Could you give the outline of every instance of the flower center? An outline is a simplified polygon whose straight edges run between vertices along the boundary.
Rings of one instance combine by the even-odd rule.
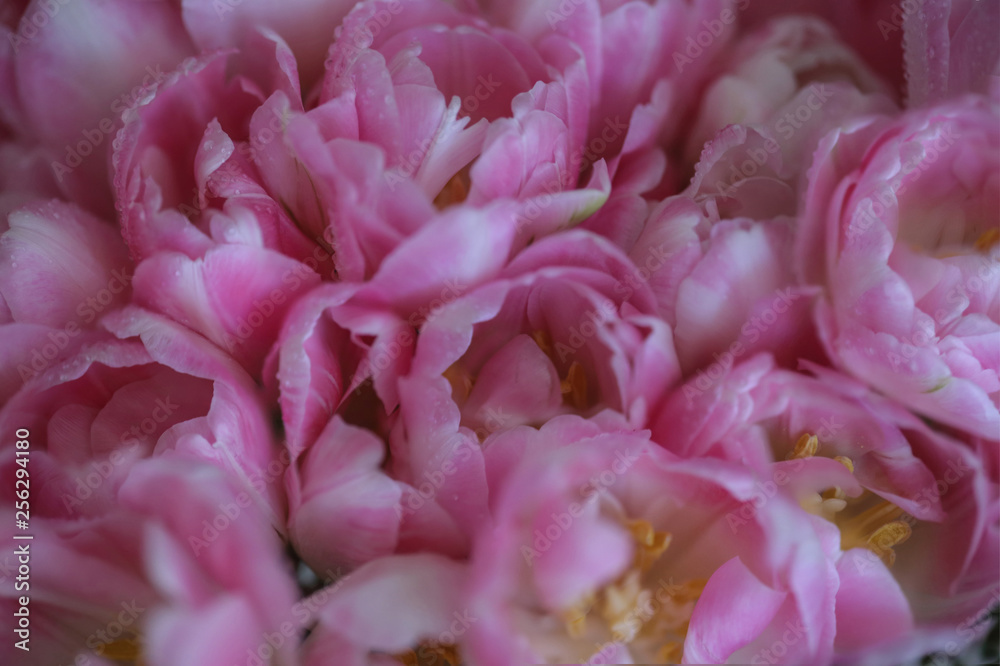
[[[596,591],[589,593],[561,613],[567,635],[572,639],[597,638],[633,646],[637,654],[660,663],[674,663],[679,661],[683,652],[683,645],[693,609],[707,581],[703,579],[691,580],[681,584],[650,580],[649,572],[668,548],[672,539],[671,533],[657,531],[646,520],[628,520],[623,523],[632,536],[635,546],[635,555],[631,564],[615,581]]]
[[[899,507],[866,490],[857,498],[849,499],[838,486],[802,501],[803,508],[836,524],[841,534],[841,549],[845,551],[859,547],[866,548],[871,551],[890,567],[895,563],[896,554],[893,548],[907,541],[913,533],[910,525],[904,518],[905,512]],[[799,438],[787,458],[792,459],[815,456],[819,449],[818,437],[805,432]],[[840,462],[853,474],[855,465],[849,457],[834,455],[833,460]]]
[[[1000,241],[1000,228],[993,227],[989,229],[979,236],[979,238],[975,241],[974,246],[979,252],[987,252]]]
[[[560,386],[564,404],[577,410],[583,410],[589,407],[588,394],[588,384],[584,368],[579,362],[574,360],[569,366],[565,374],[560,377]],[[547,331],[537,330],[532,333],[532,337],[538,346],[552,362],[555,367],[559,367],[555,357],[555,352],[551,336]]]
[[[470,170],[470,166],[466,166],[457,172],[445,185],[435,198],[433,203],[438,210],[443,210],[449,206],[463,202],[469,194],[471,183]]]
[[[458,666],[463,662],[455,644],[444,644],[430,641],[426,641],[410,651],[392,656],[395,660],[407,666]]]
[[[134,636],[126,638],[125,637],[106,643],[100,644],[95,650],[97,656],[114,661],[127,662],[133,663],[137,666],[142,666],[146,663],[142,656],[142,647],[138,636]]]
[[[578,411],[583,411],[592,406],[589,397],[589,385],[585,371],[581,363],[574,360],[569,365],[564,374],[560,375],[560,388],[564,405]],[[452,395],[457,404],[462,405],[470,395],[477,379],[475,374],[471,373],[456,362],[450,366],[442,375],[451,383]],[[533,340],[558,370],[560,365],[557,361],[551,336],[547,331],[537,330],[532,333]]]
[[[443,374],[451,386],[453,398],[460,405],[464,403],[470,395],[475,383],[475,377],[459,365],[458,361],[447,368]]]

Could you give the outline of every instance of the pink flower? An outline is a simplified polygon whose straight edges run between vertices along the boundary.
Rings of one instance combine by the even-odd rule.
[[[481,619],[469,632],[468,649],[473,662],[484,665],[518,663],[641,663],[645,662],[744,663],[794,626],[795,638],[779,662],[824,663],[830,656],[834,634],[833,598],[837,587],[833,563],[817,540],[809,517],[780,494],[755,509],[756,477],[744,467],[717,460],[682,461],[650,444],[646,435],[561,416],[538,430],[523,428],[496,435],[486,442],[486,459],[491,478],[491,506],[496,526],[478,534],[471,565],[472,612]],[[734,530],[730,521],[742,511],[750,515],[747,523]]]
[[[404,309],[395,269],[407,265],[408,243],[366,287],[330,286],[308,296],[291,316],[279,354],[278,377],[291,452],[300,462],[288,472],[293,537],[313,567],[355,566],[377,555],[423,548],[459,557],[468,551],[471,535],[485,520],[487,488],[479,442],[490,434],[522,424],[541,424],[556,415],[569,412],[594,413],[611,406],[641,423],[678,374],[667,328],[646,313],[653,303],[641,283],[629,279],[634,268],[604,240],[581,232],[540,242],[521,254],[494,279],[478,286],[464,277]],[[372,308],[376,293],[397,308]],[[388,448],[374,435],[352,426],[365,426],[388,441]]]
[[[457,439],[428,442],[432,456],[402,473],[398,466],[382,468],[388,452],[386,443],[403,412],[420,414],[424,402],[400,409],[400,377],[409,372],[416,340],[427,319],[456,299],[499,274],[514,236],[515,219],[510,208],[493,206],[483,210],[457,205],[405,242],[386,258],[377,274],[364,285],[323,285],[303,297],[289,314],[264,375],[273,380],[293,464],[286,479],[290,502],[289,528],[292,539],[304,559],[317,570],[358,565],[372,558],[419,547],[460,555],[468,549],[468,538],[445,509],[413,512],[435,494],[417,490],[428,484],[424,475],[445,478],[439,468],[452,454],[463,473],[449,467],[449,474],[461,479],[463,499],[453,507],[483,505],[470,499],[485,495],[485,488],[476,486],[475,460],[479,459],[478,444],[466,447]]]
[[[1000,440],[1000,301],[998,297],[1000,248],[996,230],[1000,200],[1000,134],[996,99],[968,98],[930,110],[910,113],[895,121],[862,120],[825,138],[816,154],[798,246],[798,273],[808,282],[825,286],[815,317],[828,352],[840,367],[925,416],[985,438]]]
[[[486,14],[530,40],[544,54],[570,46],[582,52],[589,80],[590,112],[583,152],[586,179],[599,177],[605,161],[612,189],[605,205],[582,224],[625,247],[634,239],[634,228],[647,215],[645,196],[661,197],[678,192],[687,176],[675,156],[687,132],[681,121],[695,113],[698,99],[715,62],[734,37],[745,1],[701,0],[690,3],[632,1],[624,2],[546,0],[542,2],[483,2]]]
[[[882,79],[892,84],[893,96],[896,100],[902,97],[907,84],[903,61],[904,25],[908,16],[915,12],[918,5],[904,4],[898,0],[846,0],[836,3],[829,3],[822,0],[770,0],[766,2],[747,2],[744,7],[742,27],[753,29],[781,15],[812,15],[817,16],[835,28],[840,40],[861,56],[870,68],[879,74]]]
[[[5,94],[0,99],[0,116],[23,137],[30,137],[43,151],[52,175],[64,195],[88,209],[107,215],[113,211],[109,191],[108,156],[124,110],[194,50],[175,4],[162,1],[136,3],[128,0],[88,1],[52,5],[39,1],[28,3],[18,20],[0,28],[0,76],[4,81]]]
[[[234,361],[204,339],[159,316],[131,307],[104,317],[104,326],[114,334],[90,337],[67,360],[56,363],[26,383],[0,410],[0,425],[11,428],[26,428],[32,432],[33,464],[49,470],[52,504],[33,504],[38,514],[62,518],[101,515],[114,503],[120,485],[137,459],[169,454],[209,461],[228,471],[279,531],[284,529],[285,499],[279,483],[284,469],[270,431],[269,419],[252,380]]]
[[[407,3],[363,2],[347,17],[332,48],[330,65],[319,97],[320,104],[303,116],[300,130],[290,126],[289,135],[304,137],[293,149],[311,172],[330,173],[330,160],[348,144],[335,139],[366,142],[382,149],[385,164],[379,164],[393,197],[402,199],[422,194],[421,201],[409,204],[421,211],[431,200],[439,207],[463,201],[479,206],[507,197],[523,202],[521,243],[581,221],[605,201],[610,186],[603,161],[584,180],[586,187],[577,190],[585,157],[584,140],[589,109],[587,75],[578,51],[567,45],[536,51],[519,37],[436,0]],[[306,142],[304,135],[322,137],[326,144],[317,150],[317,141]],[[449,63],[458,58],[470,61],[459,71]]]
[[[819,140],[830,131],[858,117],[876,113],[895,113],[897,108],[886,85],[835,34],[829,26],[816,18],[790,16],[777,18],[741,39],[720,63],[702,96],[686,146],[687,160],[694,165],[694,173],[683,194],[704,206],[713,201],[722,219],[743,217],[762,221],[780,216],[797,217],[805,178]]]
[[[440,309],[421,330],[421,339],[408,381],[417,382],[439,374],[447,378],[452,387],[446,391],[460,412],[462,425],[484,435],[520,424],[541,424],[556,415],[569,412],[592,415],[605,407],[620,411],[639,424],[678,376],[669,328],[652,316],[653,300],[646,284],[635,277],[636,267],[606,240],[578,230],[537,243],[514,259],[494,281]],[[407,393],[418,390],[415,385],[400,391]]]
[[[256,653],[289,615],[296,588],[281,557],[280,541],[248,496],[224,472],[203,463],[159,458],[142,462],[131,469],[117,495],[117,502],[100,516],[74,520],[32,516],[33,541],[5,541],[17,545],[29,543],[31,555],[30,612],[32,631],[29,644],[33,663],[71,663],[77,657],[88,660],[140,660],[154,666],[244,663],[248,653]],[[289,638],[276,651],[283,663],[292,663],[295,645]],[[17,606],[12,586],[8,586],[2,606],[11,613]],[[1,649],[8,659],[20,653],[9,640]],[[6,562],[17,561],[9,547],[4,554]],[[5,510],[6,523],[13,526],[13,512]],[[35,492],[54,492],[56,488],[43,486]]]
[[[793,219],[783,217],[757,222],[744,218],[721,220],[715,202],[709,198],[702,205],[683,194],[667,199],[654,209],[629,254],[633,261],[641,267],[657,300],[658,312],[673,329],[675,344],[684,374],[708,373],[712,381],[736,361],[759,351],[775,350],[783,364],[793,366],[799,358],[815,358],[822,354],[809,317],[814,294],[797,284],[792,265],[794,233]]]
[[[887,399],[871,394],[863,385],[827,369],[811,366],[816,377],[775,369],[769,356],[760,356],[737,366],[714,386],[693,380],[670,396],[653,427],[654,440],[683,457],[716,457],[746,464],[768,480],[760,488],[764,495],[787,494],[808,511],[837,526],[839,540],[836,651],[840,658],[852,663],[877,663],[887,655],[915,657],[944,647],[956,637],[954,626],[970,613],[978,613],[989,604],[991,592],[987,587],[1000,563],[1000,549],[994,536],[999,528],[1000,490],[987,465],[967,447],[926,427],[920,420]],[[872,600],[871,589],[879,589],[877,602]]]
[[[588,139],[601,137],[607,120],[620,118],[623,122],[649,124],[637,107],[653,102],[652,109],[657,121],[648,137],[653,139],[662,132],[672,138],[679,128],[677,120],[686,110],[714,57],[725,49],[735,32],[739,14],[747,3],[724,0],[700,0],[691,3],[585,0],[572,3],[550,0],[535,2],[521,1],[510,3],[486,2],[488,15],[537,44],[540,50],[547,52],[569,41],[583,52],[591,85],[590,90],[592,109]],[[605,141],[608,160],[622,150],[627,141],[625,131]]]
[[[408,374],[398,379],[400,410],[390,435],[391,475],[411,486],[402,502],[404,516],[416,526],[433,521],[439,508],[454,520],[460,535],[458,553],[468,548],[467,540],[486,520],[487,483],[479,443],[490,435],[524,424],[539,426],[557,415],[571,413],[591,415],[609,408],[623,413],[631,422],[641,424],[679,374],[668,327],[651,315],[652,295],[633,276],[634,267],[607,241],[579,230],[541,241],[518,255],[496,279],[464,294],[431,314],[419,332],[419,341]],[[433,538],[429,544],[449,543]],[[416,543],[428,543],[423,535]]]
[[[242,38],[243,50],[233,55],[205,55],[185,63],[124,114],[125,123],[114,155],[116,195],[131,252],[142,260],[155,252],[173,251],[197,260],[217,244],[250,244],[278,251],[306,263],[323,277],[355,281],[373,277],[382,261],[402,242],[430,223],[438,208],[467,199],[479,208],[506,197],[523,203],[521,243],[580,221],[603,203],[610,187],[603,161],[588,178],[589,186],[578,191],[587,109],[586,75],[578,53],[567,47],[547,60],[521,39],[437,0],[412,3],[364,2],[346,17],[331,48],[326,75],[314,94],[301,90],[295,57],[279,34],[262,28]],[[458,52],[478,65],[454,72],[449,63]],[[481,64],[490,62],[488,77],[478,75]]]
[[[829,25],[813,17],[786,16],[776,18],[741,39],[726,55],[724,63],[704,94],[688,144],[688,156],[695,158],[718,131],[730,124],[755,126],[766,125],[772,130],[773,138],[781,142],[785,159],[805,166],[824,128],[851,114],[865,113],[868,109],[893,111],[894,105],[888,100],[878,99],[876,93],[892,98],[888,86],[875,75],[864,61],[844,44]]]
[[[674,327],[679,356],[687,373],[726,357],[761,350],[779,350],[782,362],[792,364],[799,356],[816,357],[816,344],[807,316],[812,294],[798,286],[793,269],[792,251],[803,173],[821,136],[857,114],[895,110],[884,86],[855,55],[837,40],[831,29],[816,19],[788,17],[776,20],[737,43],[708,84],[687,144],[690,161],[701,154],[687,189],[630,220],[624,216],[601,230],[626,248],[637,265],[645,267],[662,316]],[[610,217],[603,210],[596,217]]]
[[[249,132],[252,116],[272,92],[281,91],[285,99],[298,99],[298,76],[287,46],[273,33],[259,35],[255,53],[260,63],[242,55],[213,54],[186,60],[178,70],[170,73],[123,114],[124,125],[116,141],[113,158],[116,202],[120,211],[123,236],[137,262],[161,251],[176,251],[197,259],[217,243],[232,243],[267,247],[299,259],[313,258],[313,267],[322,266],[324,273],[330,272],[328,250],[313,255],[317,243],[323,241],[322,228],[310,236],[308,229],[299,229],[264,188],[253,160],[261,152],[250,147]],[[270,113],[262,118],[280,130],[284,121]],[[227,82],[226,66],[229,61],[240,75]],[[263,136],[275,139],[274,128]]]
[[[292,456],[297,456],[313,441],[333,413],[349,407],[348,402],[365,386],[372,388],[387,415],[398,405],[397,378],[408,370],[416,333],[430,315],[470,289],[497,276],[508,257],[516,223],[510,208],[496,205],[484,211],[458,206],[442,214],[435,222],[402,244],[388,257],[377,274],[365,284],[324,285],[308,293],[289,314],[267,364],[266,377],[275,379]]]

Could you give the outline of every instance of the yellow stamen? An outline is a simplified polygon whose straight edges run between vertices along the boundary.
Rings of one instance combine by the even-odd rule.
[[[434,200],[434,204],[440,211],[451,205],[463,202],[467,197],[469,193],[471,181],[469,167],[465,167],[455,174],[446,184]]]
[[[867,539],[867,546],[884,561],[887,566],[893,566],[896,556],[893,547],[903,543],[910,538],[912,531],[909,525],[902,521],[894,521],[881,526]]]
[[[890,567],[894,564],[896,557],[893,547],[903,543],[909,538],[913,531],[904,517],[904,510],[888,501],[882,500],[856,515],[837,522],[841,532],[841,548],[846,551],[852,548],[861,547],[869,549],[878,556]]]
[[[854,464],[852,460],[848,457],[844,456],[835,456],[834,459],[842,464],[853,474],[855,470]]]
[[[832,517],[836,514],[845,509],[847,505],[847,501],[841,497],[825,498],[820,506],[824,516]]]
[[[635,566],[645,573],[669,547],[672,537],[669,532],[657,532],[647,520],[630,520],[625,522],[634,539],[636,544]]]
[[[122,638],[117,640],[99,645],[95,650],[96,654],[101,657],[116,661],[142,662],[141,645],[138,638]]]
[[[881,502],[844,522],[841,526],[841,531],[850,533],[854,535],[869,535],[886,523],[897,519],[903,515],[903,510],[897,506],[887,501]]]
[[[671,641],[664,644],[657,652],[657,659],[659,663],[670,664],[680,663],[683,655],[683,642]]]
[[[642,627],[645,618],[634,611],[646,607],[652,598],[652,593],[647,589],[643,588],[639,571],[633,569],[620,582],[612,584],[606,587],[600,605],[600,613],[610,629],[622,642],[631,642]]]
[[[551,358],[553,350],[552,339],[548,331],[542,330],[536,330],[532,333],[532,337],[536,344],[541,350],[544,353]]]
[[[1000,242],[1000,228],[993,227],[985,232],[975,241],[974,246],[977,250],[984,252],[992,248],[992,246]]]
[[[817,453],[819,446],[818,438],[814,435],[803,433],[797,441],[791,453],[785,459],[799,459],[813,456]]]
[[[460,403],[464,402],[469,396],[474,385],[472,377],[457,363],[450,366],[442,375],[449,381],[452,388],[452,394],[456,401]]]
[[[462,662],[456,646],[453,644],[423,643],[415,649],[392,657],[407,666],[428,666],[440,664],[446,664],[450,666],[459,666]]]
[[[578,410],[584,410],[589,406],[588,397],[588,383],[586,373],[582,365],[577,361],[572,361],[564,377],[560,379],[560,390],[563,396],[563,403]],[[538,347],[552,362],[558,369],[559,365],[554,356],[554,347],[552,338],[548,331],[540,330],[535,330],[531,335]]]
[[[594,606],[596,595],[592,592],[583,596],[582,598],[562,612],[562,618],[565,624],[567,634],[572,638],[579,638],[584,635],[586,627],[586,621],[588,613]]]
[[[694,604],[703,592],[708,579],[694,579],[678,585],[671,580],[668,586],[660,582],[661,591],[650,586],[649,581],[644,581],[645,574],[668,549],[672,538],[670,533],[657,531],[649,521],[641,519],[623,519],[622,523],[632,536],[636,551],[633,563],[613,582],[587,595],[559,613],[569,639],[580,639],[590,635],[589,629],[605,628],[613,641],[625,644],[640,642],[652,650],[661,645],[658,653],[664,662],[678,662],[682,656],[684,637],[687,631]]]
[[[587,399],[588,387],[586,375],[582,365],[575,360],[570,366],[565,380],[561,380],[561,391],[564,397],[564,401],[579,410],[585,409],[588,404]]]
[[[703,592],[704,588],[708,581],[707,579],[692,579],[678,586],[673,586],[667,591],[670,597],[679,602],[684,603],[697,600]]]
[[[836,486],[832,488],[827,490],[820,494],[820,497],[824,500],[832,499],[841,500],[846,500],[846,495],[843,490],[839,487]]]

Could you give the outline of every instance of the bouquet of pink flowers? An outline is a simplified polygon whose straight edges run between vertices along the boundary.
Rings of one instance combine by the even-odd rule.
[[[513,666],[526,663],[884,665],[996,659],[995,615],[1000,598],[1000,2],[992,0],[113,0],[7,0],[0,12],[0,662],[46,666]]]

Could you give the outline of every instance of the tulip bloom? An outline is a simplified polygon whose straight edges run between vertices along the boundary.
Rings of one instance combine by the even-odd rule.
[[[863,120],[827,136],[817,150],[798,247],[797,267],[802,279],[825,287],[815,318],[828,353],[841,368],[929,418],[987,439],[1000,440],[1000,287],[998,217],[1000,202],[1000,116],[996,98],[970,97],[929,110],[909,113],[894,121],[886,119]]]

